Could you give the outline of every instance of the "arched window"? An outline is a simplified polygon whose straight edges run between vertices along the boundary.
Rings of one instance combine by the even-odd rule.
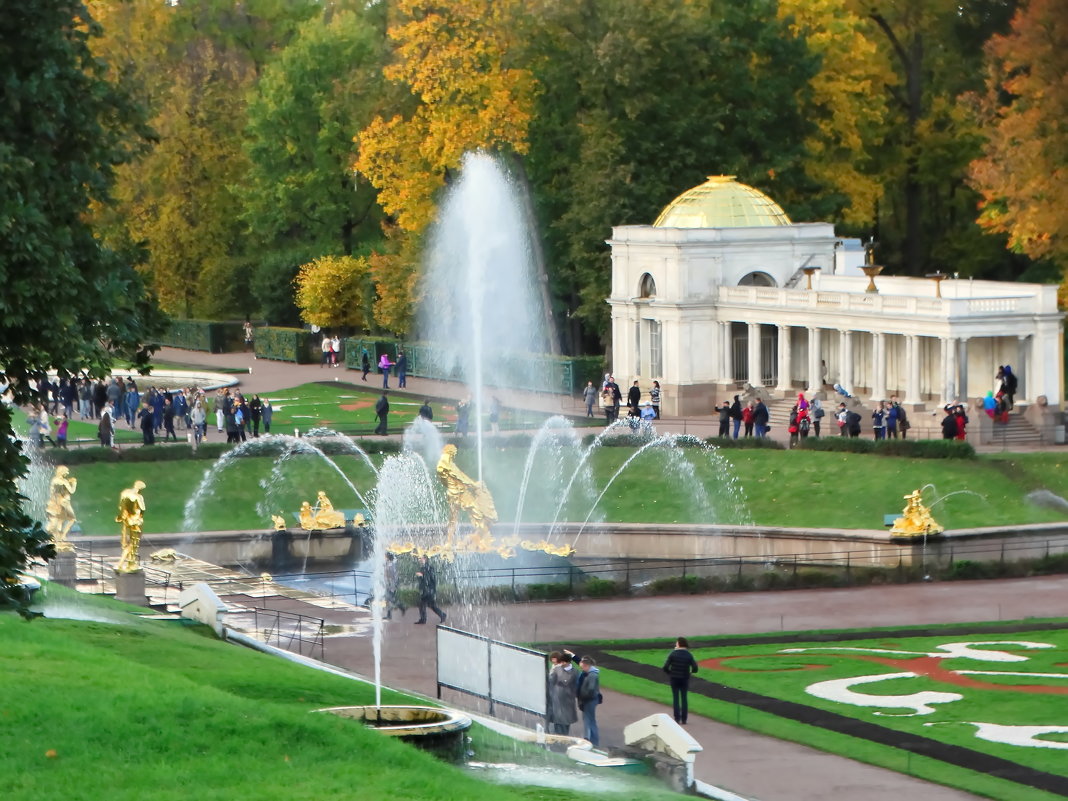
[[[639,296],[641,298],[655,298],[657,293],[655,281],[651,275],[645,272],[640,279]]]
[[[762,271],[755,271],[749,273],[741,278],[737,284],[740,286],[776,287],[776,282],[772,276]]]

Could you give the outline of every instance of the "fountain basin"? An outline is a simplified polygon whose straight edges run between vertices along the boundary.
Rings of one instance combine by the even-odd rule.
[[[334,707],[317,710],[342,717],[355,719],[383,734],[396,737],[443,757],[461,759],[463,755],[465,734],[472,724],[471,718],[454,710],[432,707],[395,705],[378,707],[372,705]]]

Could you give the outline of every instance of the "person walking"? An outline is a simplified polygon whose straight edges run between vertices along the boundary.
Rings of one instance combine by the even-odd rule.
[[[419,618],[414,624],[423,624],[427,623],[426,614],[428,608],[438,615],[442,624],[448,619],[446,613],[436,605],[436,591],[437,587],[435,571],[427,556],[423,555],[419,557],[418,570],[415,574],[418,582],[419,600]]]
[[[669,654],[663,666],[664,672],[668,674],[671,686],[674,717],[675,721],[683,725],[687,724],[688,710],[687,696],[690,676],[698,672],[698,664],[689,649],[688,640],[684,637],[678,637],[674,648]]]
[[[363,348],[361,354],[361,359],[362,381],[367,381],[367,376],[371,368],[369,354],[366,348]]]
[[[396,365],[398,381],[398,388],[405,388],[408,366],[408,361],[406,356],[403,351],[398,351],[398,355]]]
[[[388,431],[388,425],[387,421],[390,408],[386,391],[384,390],[375,407],[376,416],[379,421],[374,434],[387,435]]]
[[[641,392],[639,383],[636,379],[628,391],[627,403],[630,417],[638,417],[640,413],[639,406],[641,398]]]
[[[383,353],[380,358],[378,365],[379,369],[383,376],[383,389],[388,389],[389,385],[388,381],[391,369],[395,365],[390,360],[387,353]]]
[[[578,684],[576,696],[579,709],[582,713],[583,727],[583,736],[595,747],[599,745],[599,732],[596,717],[596,710],[601,701],[601,697],[599,678],[599,671],[593,658],[588,656],[583,656],[579,662],[581,672],[578,677]]]
[[[269,435],[273,412],[273,408],[269,399],[265,398],[262,400],[261,411],[261,417],[265,433]]]
[[[818,438],[821,436],[821,430],[822,420],[825,415],[825,411],[823,407],[822,402],[818,397],[814,396],[810,402],[810,409],[812,421],[812,427],[815,437]]]
[[[733,402],[730,407],[730,417],[732,421],[732,427],[733,431],[732,435],[733,439],[738,440],[740,428],[743,421],[743,411],[739,395],[733,395]]]
[[[660,384],[658,380],[654,380],[652,387],[650,390],[650,400],[654,413],[656,419],[660,419],[661,416],[660,411],[662,395],[662,392]]]
[[[758,398],[753,411],[753,422],[755,430],[755,437],[762,438],[767,435],[769,420],[769,411],[762,399]]]
[[[549,691],[549,702],[548,721],[554,734],[569,734],[570,726],[578,720],[576,697],[577,699],[577,672],[574,668],[569,655],[558,651],[552,651],[550,655],[551,668],[548,679]]]
[[[384,619],[391,620],[393,609],[399,609],[402,615],[406,614],[407,607],[400,603],[398,599],[399,580],[395,557],[392,552],[387,551],[384,569],[384,586],[386,598]]]
[[[591,418],[594,417],[593,408],[598,398],[598,393],[592,381],[588,381],[587,385],[583,391],[583,398],[586,408],[587,418]]]

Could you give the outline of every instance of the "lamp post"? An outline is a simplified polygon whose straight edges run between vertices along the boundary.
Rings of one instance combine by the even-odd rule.
[[[806,290],[813,290],[812,281],[812,276],[821,268],[817,267],[806,267],[802,270],[806,278]]]

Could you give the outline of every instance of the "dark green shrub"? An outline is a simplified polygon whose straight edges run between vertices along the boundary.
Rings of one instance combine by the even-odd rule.
[[[525,594],[528,599],[533,600],[561,600],[569,598],[571,594],[571,588],[569,584],[565,583],[534,583],[525,585]]]
[[[845,577],[841,571],[829,570],[814,568],[806,568],[796,571],[795,586],[799,588],[827,588],[843,586],[847,583]]]
[[[583,584],[582,588],[584,595],[593,598],[601,598],[612,597],[626,593],[626,587],[622,584],[616,581],[595,577],[591,577]]]
[[[809,436],[802,441],[797,447],[807,450],[837,452],[865,453],[873,453],[875,446],[874,441],[866,439],[849,437],[831,436],[817,438]]]
[[[713,585],[707,580],[703,583],[695,574],[685,576],[671,576],[654,579],[647,588],[649,594],[658,595],[683,594],[694,594],[703,590],[711,589]]]
[[[1037,559],[1032,566],[1032,573],[1041,575],[1050,574],[1068,573],[1068,553],[1050,555]]]
[[[294,328],[261,327],[256,330],[255,351],[257,358],[294,362],[302,364],[313,363],[318,357],[317,351],[319,347],[318,341],[310,331]]]
[[[874,442],[874,452],[879,455],[934,459],[974,459],[976,455],[974,448],[971,444],[965,441],[933,439],[916,439],[912,440],[896,439],[889,439]]]
[[[178,348],[218,353],[240,349],[243,338],[243,323],[235,321],[231,322],[200,320],[172,320],[165,334],[154,343]]]
[[[754,437],[742,437],[735,439],[728,437],[712,437],[705,440],[707,444],[720,448],[741,449],[777,449],[782,450],[785,446],[781,443],[769,437],[760,438]]]
[[[993,578],[996,573],[996,564],[966,560],[958,560],[952,564],[947,574],[946,578],[954,580],[969,580]]]

